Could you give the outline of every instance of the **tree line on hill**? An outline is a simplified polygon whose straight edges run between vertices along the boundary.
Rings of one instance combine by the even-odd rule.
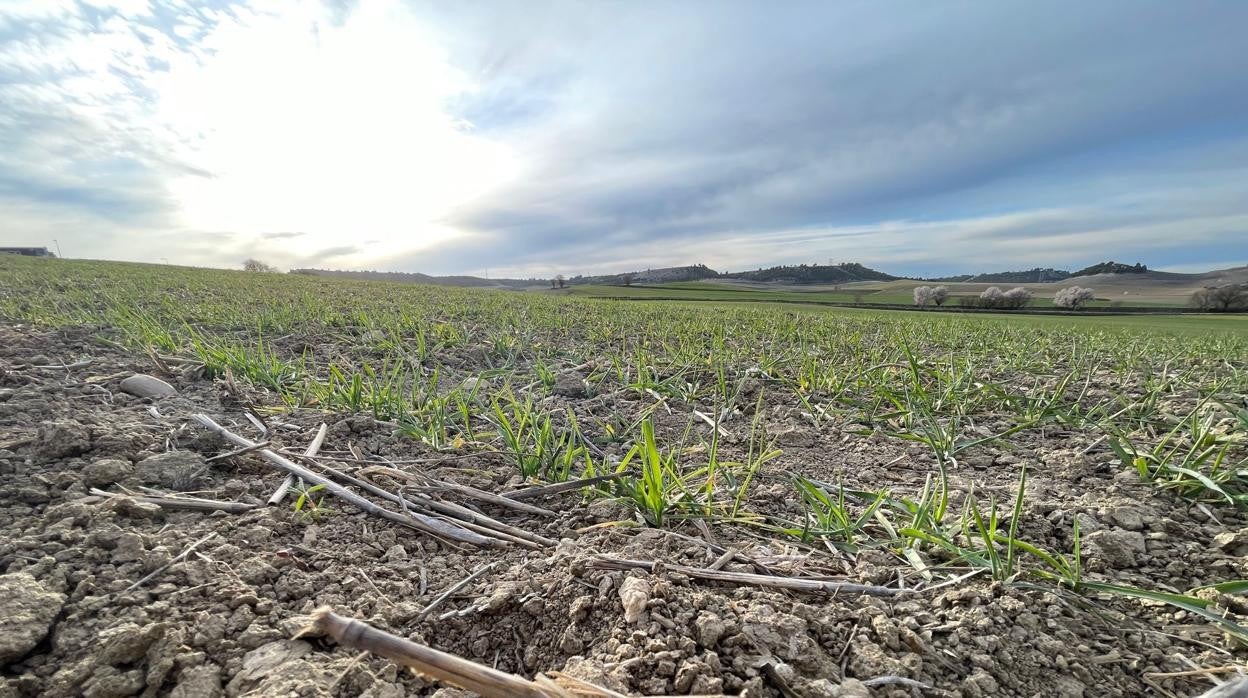
[[[981,283],[1046,283],[1064,281],[1072,278],[1102,274],[1128,274],[1143,273],[1149,271],[1146,265],[1139,263],[1132,265],[1109,261],[1089,266],[1073,272],[1065,270],[1039,267],[1027,270],[976,274],[969,274],[930,278],[925,280],[935,282],[958,283],[976,282]]]

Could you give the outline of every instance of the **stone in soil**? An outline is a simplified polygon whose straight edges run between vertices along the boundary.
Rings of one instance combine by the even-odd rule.
[[[585,382],[578,374],[562,374],[557,377],[552,390],[555,395],[574,398],[585,397],[588,393],[587,387]]]
[[[197,482],[207,473],[208,467],[201,455],[185,451],[171,451],[146,458],[138,463],[136,469],[138,475],[144,483],[175,490],[193,489]]]
[[[164,381],[146,374],[135,374],[123,380],[120,385],[121,391],[143,398],[157,398],[173,396],[177,394],[176,389]]]
[[[1120,529],[1105,529],[1088,534],[1085,539],[1093,558],[1102,562],[1114,569],[1128,569],[1136,566],[1138,556],[1146,553],[1146,539],[1142,533]]]
[[[90,449],[90,430],[74,420],[46,422],[40,425],[38,433],[38,454],[48,460],[81,454]]]
[[[64,595],[49,591],[33,577],[24,573],[15,573],[0,576],[0,666],[10,664],[24,657],[31,651],[47,636],[62,608],[65,601]]]
[[[134,473],[134,468],[129,462],[118,459],[101,459],[85,466],[82,471],[83,482],[90,487],[105,487],[109,485],[127,480]]]

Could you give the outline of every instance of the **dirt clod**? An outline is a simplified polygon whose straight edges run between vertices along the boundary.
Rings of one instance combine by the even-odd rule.
[[[108,459],[101,459],[84,466],[82,473],[84,484],[90,487],[106,487],[114,483],[119,483],[127,480],[134,474],[134,467],[127,461],[110,458]]]
[[[84,453],[90,448],[91,438],[91,433],[89,429],[76,421],[53,421],[41,424],[38,433],[38,449],[40,457],[50,460]]]
[[[185,451],[172,451],[151,456],[140,461],[136,466],[136,474],[144,483],[175,491],[194,489],[207,472],[208,467],[202,455]]]
[[[639,623],[643,618],[647,604],[650,598],[651,589],[649,584],[643,579],[636,577],[630,577],[625,579],[619,590],[619,595],[623,605],[625,621],[629,623]]]
[[[65,596],[47,589],[31,575],[23,573],[0,575],[0,666],[9,664],[22,658],[39,644],[49,633],[65,602]]]

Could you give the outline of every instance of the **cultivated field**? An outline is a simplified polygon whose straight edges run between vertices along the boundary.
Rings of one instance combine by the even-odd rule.
[[[430,695],[442,685],[323,638],[289,639],[319,606],[511,674],[581,680],[623,693],[776,696],[1190,696],[1246,665],[1248,604],[1248,322],[1242,318],[1035,318],[870,312],[756,304],[613,301],[565,295],[471,290],[139,265],[0,257],[0,619],[25,599],[35,639],[19,647],[0,637],[0,695],[330,695]],[[285,477],[265,453],[297,463],[376,508],[369,514],[308,479],[277,506],[263,506]],[[178,395],[153,399],[128,395],[120,384],[137,371],[165,379]],[[198,414],[269,450],[244,449],[201,427]],[[588,478],[598,481],[556,493],[532,488]],[[220,511],[188,510],[187,496],[212,501]],[[318,451],[309,448],[321,424],[327,425]]]
[[[942,285],[949,291],[948,307],[956,307],[961,297],[977,298],[986,289],[995,286],[1006,290],[1018,286],[1028,289],[1034,297],[1027,307],[1037,309],[1054,309],[1053,296],[1060,289],[1076,285],[1093,288],[1097,297],[1087,305],[1092,309],[1133,308],[1151,308],[1160,309],[1189,307],[1193,295],[1205,287],[1248,282],[1248,267],[1238,267],[1202,274],[1179,274],[1153,271],[1136,274],[1106,274],[1073,278],[1062,282],[1044,283],[983,283],[927,282],[904,279],[892,281],[865,281],[834,285],[765,283],[728,279],[642,284],[626,287],[618,285],[572,285],[566,292],[575,295],[604,298],[797,303],[846,305],[853,303],[912,305],[914,288],[925,285]]]

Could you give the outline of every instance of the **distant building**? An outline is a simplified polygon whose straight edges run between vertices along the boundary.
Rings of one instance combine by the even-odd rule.
[[[0,253],[7,254],[15,254],[24,256],[41,257],[54,257],[56,256],[45,247],[0,247]]]

